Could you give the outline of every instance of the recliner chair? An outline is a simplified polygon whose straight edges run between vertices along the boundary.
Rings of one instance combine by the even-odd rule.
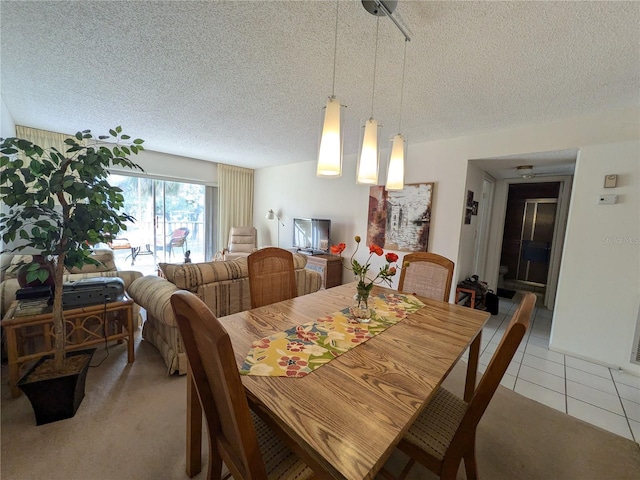
[[[228,248],[223,250],[223,260],[232,260],[241,257],[245,257],[257,250],[257,231],[255,227],[249,226],[243,226],[239,227],[231,227],[229,234]]]

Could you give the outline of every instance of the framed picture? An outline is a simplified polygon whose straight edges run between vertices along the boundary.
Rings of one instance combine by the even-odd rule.
[[[469,224],[471,223],[472,209],[467,208],[466,210],[465,208],[465,217],[464,222],[465,224]]]
[[[390,250],[409,252],[427,251],[429,235],[430,221],[434,183],[422,183],[418,184],[406,184],[403,190],[393,191],[388,191],[382,186],[370,186],[367,235],[367,245],[374,244]]]
[[[467,194],[467,198],[466,207],[471,209],[473,206],[474,192],[469,190],[468,190]]]
[[[477,215],[478,213],[478,205],[479,207],[478,201],[473,201],[472,211],[472,215]]]

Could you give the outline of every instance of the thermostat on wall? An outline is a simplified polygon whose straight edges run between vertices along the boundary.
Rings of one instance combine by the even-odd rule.
[[[601,205],[609,205],[616,204],[618,196],[614,194],[609,194],[605,195],[601,195],[598,203]]]

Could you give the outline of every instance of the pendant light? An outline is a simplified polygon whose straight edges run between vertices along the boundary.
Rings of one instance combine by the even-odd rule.
[[[376,185],[378,181],[379,155],[378,142],[378,123],[373,117],[373,113],[375,94],[375,82],[377,59],[379,17],[376,17],[376,40],[374,54],[374,65],[372,97],[371,117],[366,121],[364,129],[363,140],[357,167],[357,184],[371,184]]]
[[[318,177],[340,177],[342,172],[342,157],[343,151],[342,147],[343,143],[341,115],[342,115],[340,102],[335,96],[335,81],[337,46],[338,16],[339,0],[336,0],[336,18],[334,48],[333,82],[332,87],[332,94],[329,98],[325,108],[323,125],[319,145],[317,165],[317,171],[316,173]]]
[[[404,137],[401,133],[397,133],[393,138],[391,152],[388,167],[387,175],[386,190],[402,190],[404,186],[405,147],[406,143]],[[399,132],[402,132],[402,116],[403,104],[404,84],[406,64],[406,54],[408,38],[406,38],[405,43],[403,65],[401,90],[399,128]]]

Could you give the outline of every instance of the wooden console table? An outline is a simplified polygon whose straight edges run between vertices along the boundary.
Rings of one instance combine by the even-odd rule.
[[[324,255],[310,255],[308,256],[306,268],[317,271],[322,275],[322,288],[324,289],[334,287],[342,284],[342,260],[341,256],[322,254]]]
[[[21,394],[16,384],[19,379],[21,366],[25,363],[54,353],[53,315],[50,307],[42,309],[35,306],[24,308],[25,301],[14,301],[0,324],[5,331],[9,372],[9,383],[13,399]],[[117,340],[120,344],[123,339],[127,340],[128,356],[128,363],[134,363],[133,300],[125,296],[124,300],[72,309],[64,311],[67,339],[65,351],[75,350],[108,341]],[[24,348],[28,344],[30,348]]]

